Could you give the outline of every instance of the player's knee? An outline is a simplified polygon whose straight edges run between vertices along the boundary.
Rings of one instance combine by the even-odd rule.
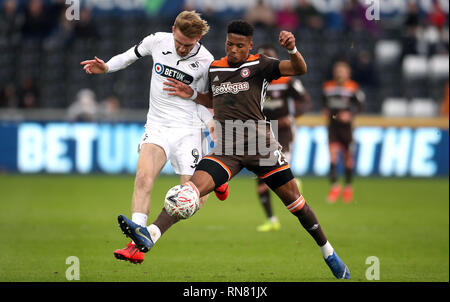
[[[304,206],[305,202],[304,198],[299,191],[298,187],[297,182],[294,177],[283,185],[275,189],[274,191],[283,202],[287,209],[292,213],[293,213],[299,210]]]
[[[139,171],[136,173],[135,182],[135,187],[136,189],[144,191],[149,192],[151,191],[153,187],[154,181],[153,177],[148,173],[144,171]]]
[[[207,172],[203,171],[196,171],[190,180],[196,187],[198,189],[200,197],[204,197],[205,196],[214,190],[215,186],[215,184],[212,178]]]
[[[199,178],[203,178],[202,184],[206,183],[208,190],[212,186],[211,191],[206,192],[208,193],[226,183],[231,178],[231,174],[225,170],[225,168],[214,160],[208,159],[202,159],[199,163],[194,174],[198,173]]]

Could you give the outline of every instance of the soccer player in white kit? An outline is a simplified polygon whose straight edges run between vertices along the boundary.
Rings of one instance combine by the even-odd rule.
[[[194,11],[184,11],[177,16],[171,33],[160,32],[152,34],[146,37],[137,45],[105,62],[98,58],[81,62],[87,74],[99,74],[115,72],[125,68],[140,58],[149,55],[153,57],[153,67],[151,81],[149,108],[145,130],[139,145],[139,155],[132,199],[132,221],[145,227],[150,209],[150,195],[155,179],[169,159],[174,170],[179,176],[181,184],[187,182],[193,174],[197,164],[207,151],[202,136],[202,128],[212,122],[212,116],[207,108],[194,102],[196,95],[189,99],[184,99],[163,90],[169,79],[175,79],[188,85],[200,93],[206,93],[208,89],[208,70],[211,63],[214,59],[210,52],[199,42],[202,36],[208,32],[209,28],[206,21],[202,20],[199,14]],[[126,248],[113,251],[116,258],[134,263],[142,263],[145,255],[136,248],[134,242],[129,242]],[[156,225],[151,224],[148,229],[153,241],[156,242],[165,230],[160,230]],[[218,189],[216,194],[219,199],[224,199],[228,194],[228,185]],[[207,197],[200,201],[201,205],[206,201]],[[218,192],[226,191],[225,197]]]

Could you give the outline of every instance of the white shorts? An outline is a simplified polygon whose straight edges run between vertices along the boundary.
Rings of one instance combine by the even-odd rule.
[[[151,143],[162,147],[176,174],[181,175],[193,175],[196,167],[200,160],[205,155],[206,149],[204,135],[202,129],[194,129],[174,128],[157,125],[151,125],[146,127],[146,129],[141,139],[138,151],[141,149],[142,144]]]

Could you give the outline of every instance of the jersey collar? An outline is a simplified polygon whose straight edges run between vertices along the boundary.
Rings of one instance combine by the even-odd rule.
[[[180,57],[176,51],[175,44],[175,42],[172,37],[172,44],[175,55],[179,58],[176,64],[177,65],[179,65],[180,62],[184,61],[196,56],[199,52],[202,46],[202,44],[201,42],[197,42],[197,43],[194,47],[189,54],[184,57]]]

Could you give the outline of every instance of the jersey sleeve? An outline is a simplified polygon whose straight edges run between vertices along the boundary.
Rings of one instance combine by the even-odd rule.
[[[261,72],[262,76],[269,82],[270,82],[281,77],[280,71],[279,68],[280,61],[277,59],[268,57],[261,55],[260,59],[261,61],[261,67],[262,65]]]
[[[116,72],[123,69],[127,67],[143,56],[151,55],[156,39],[155,33],[143,39],[141,42],[123,53],[115,56],[105,63],[108,67],[108,73]]]
[[[132,48],[129,49],[129,50],[121,54],[115,56],[110,59],[106,64],[108,66],[108,70],[107,73],[112,73],[123,69],[127,67],[133,63],[138,59],[134,53]]]
[[[134,51],[137,57],[140,58],[146,56],[151,55],[155,46],[157,42],[157,34],[151,34],[143,39],[141,42],[134,47]]]

